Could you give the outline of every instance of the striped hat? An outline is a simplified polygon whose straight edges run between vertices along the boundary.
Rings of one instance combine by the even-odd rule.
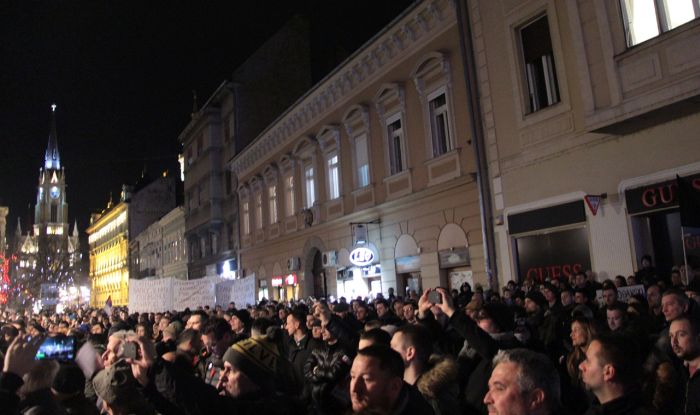
[[[264,338],[249,338],[236,343],[226,351],[223,357],[223,361],[227,362],[242,372],[260,387],[268,383],[277,369],[277,361],[280,355],[276,346]]]

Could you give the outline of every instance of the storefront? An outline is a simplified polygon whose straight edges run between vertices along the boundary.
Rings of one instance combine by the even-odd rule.
[[[269,294],[267,281],[266,279],[262,279],[258,281],[258,301],[262,301],[264,299],[270,299]]]
[[[659,277],[667,277],[674,266],[680,266],[684,264],[684,246],[689,266],[695,270],[700,270],[700,229],[688,228],[683,228],[683,235],[681,229],[680,215],[678,207],[678,189],[676,180],[672,179],[656,183],[632,188],[625,190],[625,199],[637,265],[639,266],[642,255],[650,255]],[[700,173],[684,177],[693,184],[694,188],[700,190]]]
[[[581,200],[530,211],[508,215],[508,227],[510,236],[514,262],[518,277],[520,282],[530,279],[539,282],[549,279],[567,278],[573,274],[591,269],[589,239],[584,202]]]
[[[288,300],[297,299],[298,293],[298,281],[296,273],[292,273],[282,276],[273,276],[271,280],[271,284],[273,288],[273,292],[276,298],[275,299],[283,301]]]
[[[338,297],[344,297],[348,299],[360,297],[376,298],[377,294],[382,293],[381,273],[381,267],[376,249],[372,244],[362,244],[353,249],[349,254],[349,260],[350,266],[338,270],[337,275],[337,293]]]
[[[395,259],[396,265],[397,290],[403,297],[408,297],[411,291],[415,291],[419,295],[422,291],[422,285],[420,267],[421,265],[420,256],[406,256]]]
[[[467,283],[473,288],[474,286],[473,277],[470,265],[470,259],[468,250],[465,246],[461,248],[454,248],[446,250],[442,250],[438,252],[438,257],[441,276],[441,282],[443,274],[446,278],[448,289],[459,289],[463,283]]]

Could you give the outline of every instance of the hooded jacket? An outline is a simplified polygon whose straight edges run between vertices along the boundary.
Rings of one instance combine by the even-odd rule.
[[[429,369],[420,375],[416,383],[418,390],[433,408],[436,415],[442,415],[461,414],[461,409],[459,403],[459,390],[457,381],[459,372],[459,367],[456,361],[451,357],[439,355],[432,355],[428,361]]]

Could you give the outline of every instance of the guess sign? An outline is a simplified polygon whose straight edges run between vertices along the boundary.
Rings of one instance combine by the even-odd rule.
[[[364,247],[359,247],[355,249],[350,253],[349,259],[351,263],[357,266],[365,266],[370,264],[374,261],[375,257],[374,253],[371,249]]]
[[[636,214],[668,208],[673,208],[678,206],[678,194],[677,181],[674,179],[663,182],[631,189],[625,192],[626,203],[629,214]],[[694,189],[700,191],[700,174],[686,177]]]
[[[586,228],[573,229],[516,238],[518,268],[520,280],[531,279],[541,282],[548,278],[553,279],[564,278],[581,271],[590,270],[590,259],[588,243],[588,234]]]

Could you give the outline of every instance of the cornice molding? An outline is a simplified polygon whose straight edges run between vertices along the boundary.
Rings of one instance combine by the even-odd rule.
[[[438,33],[442,32],[456,23],[455,5],[453,0],[434,0],[420,3],[379,34],[312,89],[274,122],[246,148],[230,161],[230,168],[239,177],[245,176],[264,159],[277,149],[287,145],[310,124],[341,105],[367,80],[378,78],[387,67],[397,64],[406,57],[402,52],[428,40]]]

